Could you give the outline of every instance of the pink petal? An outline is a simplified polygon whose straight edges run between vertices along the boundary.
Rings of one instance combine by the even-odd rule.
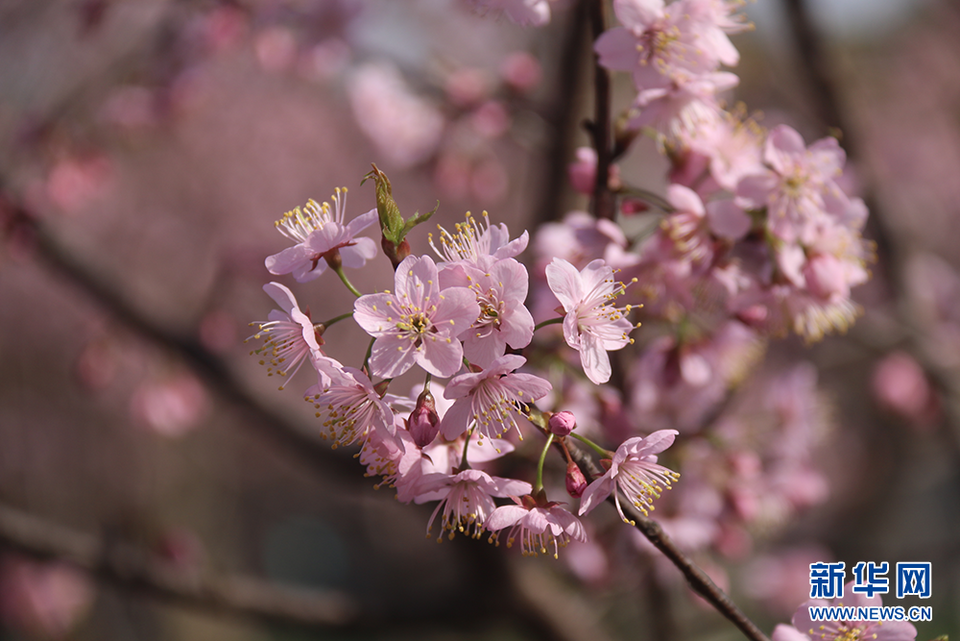
[[[279,283],[271,282],[263,285],[263,290],[289,315],[291,310],[298,307],[297,301],[290,289]]]
[[[313,253],[302,244],[298,244],[266,258],[265,265],[269,272],[276,275],[281,275],[293,272],[296,268],[309,260]],[[327,265],[323,263],[324,269]]]
[[[735,204],[733,200],[722,200],[711,202],[707,207],[707,217],[710,228],[717,236],[731,240],[738,240],[744,237],[750,231],[752,224],[750,216],[740,207]]]
[[[667,200],[677,211],[694,213],[699,217],[703,217],[705,213],[704,206],[700,196],[690,189],[682,185],[677,184],[673,184],[668,187],[667,194]]]
[[[612,492],[614,481],[608,473],[591,483],[585,490],[581,500],[579,511],[579,515],[583,516],[591,511],[607,498]]]
[[[488,517],[484,524],[485,528],[490,531],[497,531],[513,525],[525,517],[529,511],[524,508],[516,505],[508,505],[499,507]]]
[[[416,352],[416,361],[423,369],[432,374],[444,378],[454,376],[461,367],[463,358],[462,346],[458,339],[433,334],[423,336],[422,343],[422,349]],[[392,377],[385,373],[385,377]]]
[[[549,287],[557,297],[567,312],[573,311],[581,300],[584,292],[580,273],[575,267],[565,260],[555,257],[550,264],[544,269]]]
[[[629,71],[634,69],[639,61],[639,55],[637,49],[638,40],[627,28],[619,27],[605,31],[596,41],[594,49],[599,57],[599,64],[608,69],[618,71]]]
[[[615,0],[614,5],[615,13],[620,22],[628,27],[637,31],[644,31],[657,21],[664,17],[664,0]]]
[[[393,378],[407,372],[417,361],[419,352],[413,346],[413,342],[396,336],[388,334],[377,338],[373,346],[370,364],[373,373],[384,378]]]

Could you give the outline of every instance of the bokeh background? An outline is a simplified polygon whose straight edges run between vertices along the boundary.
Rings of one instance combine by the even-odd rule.
[[[0,639],[653,639],[735,639],[737,631],[698,601],[675,576],[633,549],[582,550],[553,559],[528,560],[474,540],[435,543],[423,536],[431,506],[404,507],[363,475],[349,453],[317,446],[311,408],[300,400],[309,373],[281,392],[243,341],[274,306],[260,288],[270,279],[262,260],[288,244],[272,225],[288,209],[347,185],[351,216],[374,207],[373,186],[359,184],[373,161],[389,175],[404,214],[440,207],[437,221],[448,226],[484,208],[517,233],[587,205],[565,178],[591,109],[589,41],[579,2],[556,2],[551,24],[536,30],[473,12],[461,0],[2,0],[0,12],[0,504],[13,515],[31,515],[38,537],[60,527],[106,559],[117,546],[185,576],[243,577],[315,591],[350,621],[310,627],[178,601],[96,565],[91,573],[0,534]],[[790,123],[810,141],[839,130],[849,154],[847,176],[869,205],[878,253],[871,282],[854,293],[865,312],[851,331],[809,347],[794,338],[771,343],[757,378],[795,366],[816,388],[803,407],[831,425],[816,454],[830,489],[817,504],[698,559],[766,631],[789,618],[809,590],[807,564],[817,560],[932,561],[934,622],[917,625],[921,641],[960,631],[960,234],[960,9],[952,0],[758,0],[746,9],[757,30],[733,38],[742,55],[735,100],[763,113],[762,124]],[[336,280],[324,279],[292,288],[323,319],[351,309],[352,297]],[[663,189],[666,163],[644,142],[623,159],[622,174],[651,189]],[[392,270],[382,255],[353,279],[361,291],[384,287]],[[364,341],[359,329],[343,327],[325,349],[346,361]],[[412,235],[414,253],[428,252],[425,234]],[[617,87],[618,106],[627,106],[630,86]]]

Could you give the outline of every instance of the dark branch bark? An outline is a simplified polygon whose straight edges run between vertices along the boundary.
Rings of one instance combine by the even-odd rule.
[[[612,114],[611,95],[611,82],[609,72],[599,64],[599,56],[594,52],[594,75],[595,115],[590,127],[597,156],[597,167],[592,204],[592,211],[596,218],[612,220],[615,216],[615,198],[608,185],[610,167],[613,153],[611,141],[612,137],[611,126]],[[590,5],[590,20],[594,43],[606,28],[605,5],[606,0],[591,0]]]
[[[212,613],[240,615],[272,622],[292,623],[315,627],[338,628],[352,624],[358,616],[357,606],[342,594],[312,592],[277,586],[257,579],[235,576],[215,576],[180,570],[161,559],[124,544],[107,544],[95,537],[48,522],[0,504],[0,541],[21,552],[40,559],[53,559],[67,563],[102,581],[155,598]]]

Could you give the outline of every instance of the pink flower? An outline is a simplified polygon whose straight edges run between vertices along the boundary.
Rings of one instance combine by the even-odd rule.
[[[169,437],[179,437],[197,427],[208,407],[208,395],[202,383],[190,374],[183,373],[164,380],[144,381],[131,397],[131,410],[145,425],[157,433]]]
[[[496,262],[486,271],[464,266],[462,273],[466,278],[469,288],[474,292],[481,312],[471,327],[460,334],[463,345],[464,356],[471,362],[482,367],[488,366],[497,358],[504,355],[507,345],[515,349],[522,349],[532,341],[534,330],[534,319],[524,304],[527,294],[529,278],[525,267],[514,259],[510,258]]]
[[[912,624],[905,621],[893,621],[877,622],[857,620],[827,621],[813,621],[810,614],[810,606],[846,605],[855,608],[869,608],[882,606],[881,596],[868,597],[861,593],[853,593],[852,588],[855,583],[851,582],[844,587],[845,599],[834,599],[832,603],[821,599],[811,599],[798,608],[792,619],[793,626],[808,637],[817,641],[848,641],[852,639],[870,639],[874,641],[913,641],[917,635],[917,630]]]
[[[381,293],[362,296],[355,303],[354,319],[366,331],[375,337],[370,363],[373,373],[388,378],[399,376],[416,364],[432,374],[443,377],[453,376],[460,368],[463,356],[462,346],[456,336],[473,323],[481,313],[473,292],[463,286],[440,290],[437,267],[430,257],[408,256],[398,267],[395,274],[395,293]]]
[[[490,226],[487,212],[483,211],[483,223],[478,224],[473,216],[468,212],[464,223],[457,223],[452,233],[439,226],[441,248],[437,248],[431,233],[428,237],[430,246],[441,259],[441,265],[445,270],[454,265],[466,264],[486,271],[494,262],[519,255],[528,245],[528,232],[524,231],[520,237],[511,241],[507,226],[501,222],[498,226]]]
[[[579,272],[567,261],[556,258],[546,267],[546,275],[549,287],[560,301],[566,314],[563,323],[564,338],[569,346],[579,351],[585,373],[592,382],[599,385],[608,381],[611,375],[611,367],[607,351],[619,350],[632,341],[627,334],[634,329],[634,325],[624,317],[631,310],[629,305],[624,308],[616,308],[610,303],[625,290],[623,284],[614,281],[612,269],[602,259],[594,260]]]
[[[497,509],[492,497],[504,497],[524,495],[532,491],[531,484],[522,481],[491,476],[485,472],[470,469],[454,474],[430,474],[423,476],[417,485],[417,495],[415,502],[419,504],[435,500],[441,500],[428,521],[427,534],[429,538],[435,518],[442,511],[440,535],[437,540],[441,542],[444,532],[452,540],[457,531],[476,539],[482,535],[486,519]]]
[[[741,23],[729,16],[732,5],[718,0],[678,0],[665,6],[663,0],[614,0],[614,10],[623,27],[608,30],[599,37],[594,47],[602,65],[613,70],[631,71],[636,87],[642,90],[690,80],[700,75],[714,71],[721,64],[736,65],[740,56],[725,34],[741,29]]]
[[[260,354],[269,349],[270,357],[270,364],[267,370],[270,377],[276,373],[280,378],[295,375],[305,360],[313,360],[322,355],[320,347],[322,342],[310,317],[301,311],[292,292],[282,284],[271,282],[263,286],[264,290],[284,311],[275,310],[271,311],[266,322],[254,323],[259,326],[259,331],[246,340],[265,338],[263,348],[250,352]],[[284,389],[285,383],[278,389]],[[260,364],[266,364],[263,359]]]
[[[608,496],[613,493],[619,515],[625,523],[634,523],[624,515],[620,502],[619,489],[633,505],[645,515],[654,508],[653,501],[659,498],[664,488],[669,489],[672,483],[678,479],[680,475],[657,463],[657,455],[672,445],[678,432],[674,430],[659,430],[644,438],[636,437],[626,440],[617,450],[606,473],[591,483],[583,494],[579,514],[584,515],[591,511]]]
[[[377,220],[377,211],[373,209],[345,224],[344,219],[347,189],[338,187],[332,198],[334,204],[332,212],[329,203],[317,204],[312,198],[303,209],[298,207],[287,213],[275,224],[279,231],[297,244],[266,259],[265,264],[270,273],[278,275],[292,273],[298,282],[307,282],[320,276],[327,267],[327,256],[335,260],[334,256],[338,255],[343,265],[352,268],[360,268],[378,252],[374,241],[366,237],[355,238],[356,234]]]
[[[784,241],[810,243],[816,236],[821,226],[844,221],[851,207],[850,200],[836,184],[835,180],[841,173],[846,157],[835,138],[824,138],[807,147],[799,133],[787,126],[780,126],[769,132],[764,151],[764,160],[769,167],[765,172],[744,177],[737,186],[737,195],[742,206],[754,209],[766,208],[770,231]]]
[[[335,448],[339,445],[348,445],[366,438],[371,430],[379,431],[381,439],[390,441],[397,432],[394,413],[373,386],[372,382],[362,371],[341,365],[332,359],[322,356],[316,363],[320,377],[319,384],[307,390],[305,400],[313,403],[316,410],[316,416],[322,420],[322,437],[332,439]]]
[[[517,505],[500,506],[486,520],[486,529],[494,533],[510,527],[506,546],[510,548],[519,536],[523,556],[535,556],[552,552],[553,558],[558,558],[558,549],[566,546],[571,540],[585,542],[587,538],[583,526],[577,518],[564,508],[554,502],[542,502],[541,506],[528,494],[521,500],[515,499]],[[499,533],[491,536],[490,540],[499,542]]]
[[[449,399],[456,399],[443,418],[440,427],[443,437],[452,440],[465,432],[474,422],[476,431],[483,437],[494,439],[511,429],[519,429],[515,419],[518,403],[529,403],[546,395],[551,389],[550,383],[534,375],[513,372],[525,363],[526,359],[517,355],[505,355],[496,359],[481,372],[463,374],[452,379],[445,389],[444,396]]]

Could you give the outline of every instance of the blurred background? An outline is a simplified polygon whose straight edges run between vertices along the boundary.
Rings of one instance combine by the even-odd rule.
[[[445,227],[485,209],[517,233],[587,206],[566,180],[577,147],[590,142],[580,122],[591,113],[589,40],[580,2],[555,2],[549,26],[524,29],[503,18],[477,16],[462,0],[0,0],[0,540],[0,639],[653,639],[736,639],[740,634],[687,590],[676,572],[624,538],[538,560],[462,538],[439,545],[423,536],[432,506],[401,506],[386,488],[376,493],[349,452],[332,451],[316,438],[312,408],[300,400],[311,375],[304,371],[282,392],[243,342],[275,306],[260,288],[271,279],[262,261],[289,244],[272,226],[285,211],[347,185],[349,217],[374,207],[373,185],[359,185],[373,161],[388,174],[404,214],[440,207],[435,219]],[[735,96],[767,126],[788,122],[811,141],[839,130],[849,158],[845,176],[872,209],[868,232],[878,244],[872,280],[853,294],[865,311],[850,332],[807,347],[798,339],[777,340],[737,389],[741,405],[816,416],[816,477],[794,488],[806,505],[774,518],[738,521],[695,557],[765,631],[788,619],[809,593],[808,563],[821,561],[932,561],[933,598],[885,604],[933,605],[934,622],[917,624],[921,641],[960,632],[960,236],[960,9],[953,0],[758,0],[745,8],[757,30],[733,38],[741,55]],[[303,285],[283,280],[322,319],[351,310],[352,296],[333,279]],[[652,143],[641,143],[621,163],[622,174],[654,191],[664,188],[666,165]],[[276,585],[306,589],[323,614],[307,626],[274,607]],[[390,263],[381,256],[352,279],[365,292],[390,282]],[[359,329],[344,327],[324,348],[345,361],[365,342]],[[136,578],[143,568],[174,579],[160,586]],[[413,252],[428,252],[425,234],[412,234]],[[616,86],[619,108],[629,104],[631,86]],[[760,385],[775,377],[780,392]]]

